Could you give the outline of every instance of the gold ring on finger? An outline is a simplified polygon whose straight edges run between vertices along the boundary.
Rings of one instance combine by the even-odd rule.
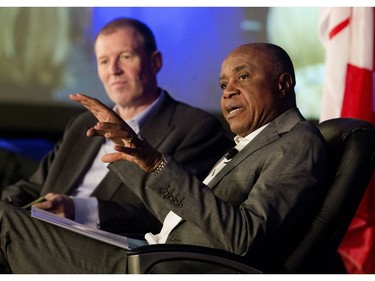
[[[132,136],[131,134],[129,139],[125,139],[126,142],[128,143],[132,143],[133,139],[133,134]]]

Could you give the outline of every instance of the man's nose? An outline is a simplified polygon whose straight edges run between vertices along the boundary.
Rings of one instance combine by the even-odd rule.
[[[228,99],[239,94],[239,90],[234,83],[228,83],[223,91],[223,97],[224,99]]]
[[[116,61],[113,61],[110,68],[111,74],[116,75],[122,73],[122,69],[120,65],[120,62],[118,60],[114,60]]]

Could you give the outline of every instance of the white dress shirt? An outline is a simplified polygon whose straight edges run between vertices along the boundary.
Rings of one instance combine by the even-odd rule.
[[[174,213],[175,212],[170,211],[164,219],[163,226],[159,234],[146,233],[145,238],[148,244],[160,244],[165,243],[169,234],[174,228],[181,220],[183,219]],[[268,124],[266,124],[244,137],[236,136],[234,139],[236,145],[234,148],[240,151],[254,139]],[[227,163],[233,159],[227,159],[223,157],[222,160],[215,165],[210,172],[203,182],[206,186],[210,182]]]

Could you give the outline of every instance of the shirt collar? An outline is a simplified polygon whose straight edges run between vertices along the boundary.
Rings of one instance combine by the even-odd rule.
[[[160,94],[155,100],[152,104],[143,111],[139,113],[131,119],[130,119],[124,121],[133,129],[135,133],[139,134],[140,128],[151,114],[163,101],[164,100],[166,95],[165,91],[162,88]],[[113,109],[116,113],[118,113],[118,109],[115,105]]]
[[[234,140],[236,144],[235,148],[239,151],[240,151],[257,136],[269,123],[266,124],[252,132],[246,136],[244,137],[239,136],[235,136]]]

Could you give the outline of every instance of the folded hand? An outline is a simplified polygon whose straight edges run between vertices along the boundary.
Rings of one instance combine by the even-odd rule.
[[[40,203],[37,203],[32,206],[34,206],[38,208],[43,209],[50,212],[55,214],[58,216],[67,218],[73,220],[75,219],[75,208],[73,199],[66,195],[62,194],[59,194],[49,193],[44,196],[45,201]]]

